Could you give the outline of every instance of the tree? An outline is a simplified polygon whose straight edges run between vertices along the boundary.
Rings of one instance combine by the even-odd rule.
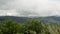
[[[6,20],[1,23],[2,25],[1,30],[3,33],[4,34],[14,34],[21,33],[23,29],[23,26],[19,23],[16,22],[12,20]]]
[[[36,32],[37,33],[41,33],[41,32],[43,29],[43,23],[42,22],[38,20],[30,19],[25,25],[25,29],[27,30],[31,30]]]

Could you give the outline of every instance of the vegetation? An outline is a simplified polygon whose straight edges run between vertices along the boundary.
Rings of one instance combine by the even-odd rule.
[[[28,22],[24,23],[18,23],[12,20],[5,20],[0,22],[0,34],[60,34],[60,24],[59,23],[51,24],[47,24],[42,21],[37,20],[33,19],[29,19]]]

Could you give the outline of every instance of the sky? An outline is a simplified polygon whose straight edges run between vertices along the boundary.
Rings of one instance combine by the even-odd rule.
[[[0,0],[0,16],[60,16],[60,0]]]

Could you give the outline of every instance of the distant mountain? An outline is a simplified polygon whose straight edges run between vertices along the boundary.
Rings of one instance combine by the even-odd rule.
[[[46,23],[59,23],[60,21],[60,17],[59,16],[55,17],[57,16],[50,16],[46,17],[41,17],[35,18],[35,19],[41,20]]]
[[[23,23],[28,21],[29,19],[30,18],[41,20],[46,23],[59,23],[60,21],[60,17],[59,16],[55,17],[57,16],[53,16],[43,17],[37,17],[39,16],[35,17],[20,17],[10,16],[0,16],[0,21],[2,21],[6,19],[13,19],[11,20]]]
[[[9,16],[0,16],[0,21],[7,20],[5,19],[10,19],[14,21],[23,23],[24,22],[28,21],[29,18],[27,17],[21,17]]]

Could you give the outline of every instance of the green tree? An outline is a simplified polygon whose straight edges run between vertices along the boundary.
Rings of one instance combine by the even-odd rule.
[[[27,30],[31,30],[36,32],[37,34],[42,32],[42,31],[44,27],[43,28],[43,23],[41,21],[33,19],[30,19],[25,25],[25,29]]]
[[[2,24],[1,27],[2,25],[1,30],[3,33],[4,34],[14,34],[21,33],[23,30],[23,26],[21,24],[11,20],[6,20],[1,23]]]

